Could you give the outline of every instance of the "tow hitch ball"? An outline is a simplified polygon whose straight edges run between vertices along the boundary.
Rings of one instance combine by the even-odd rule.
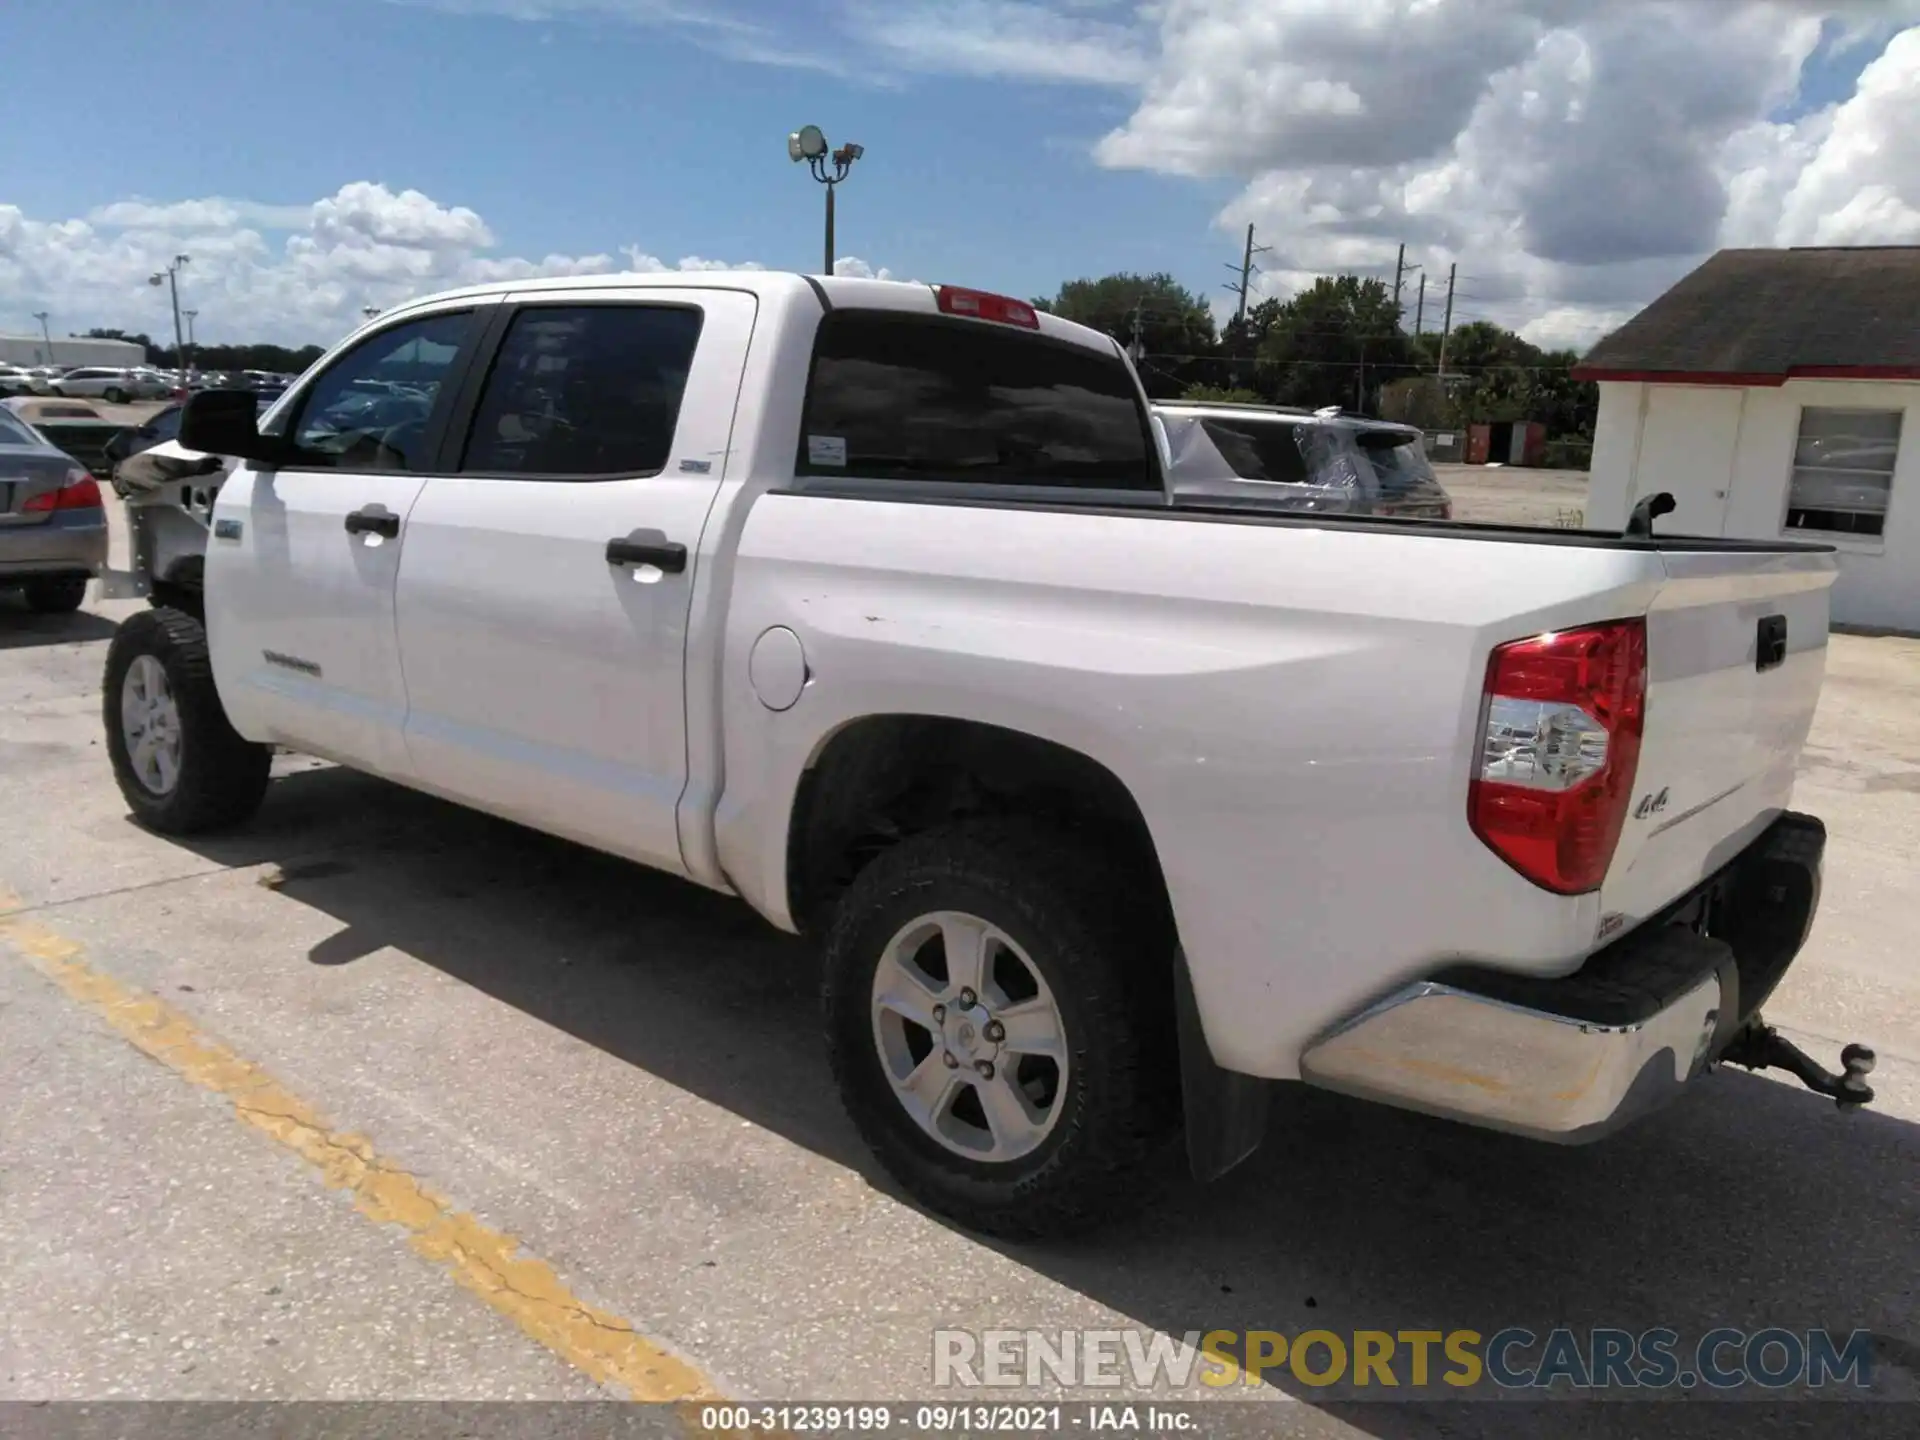
[[[1822,1067],[1803,1051],[1757,1017],[1738,1033],[1721,1057],[1725,1061],[1753,1070],[1776,1068],[1787,1070],[1813,1091],[1831,1097],[1843,1112],[1871,1102],[1875,1095],[1865,1080],[1875,1067],[1875,1055],[1872,1049],[1855,1043],[1845,1046],[1841,1054],[1842,1072],[1836,1075]]]

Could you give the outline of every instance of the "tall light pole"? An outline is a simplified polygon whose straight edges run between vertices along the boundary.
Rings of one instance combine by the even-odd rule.
[[[788,150],[790,161],[807,163],[814,178],[826,186],[824,262],[823,273],[830,276],[834,273],[835,255],[835,192],[837,185],[846,179],[853,163],[863,155],[865,147],[851,142],[829,152],[828,141],[818,126],[808,125],[788,136]]]
[[[177,278],[179,271],[190,262],[190,257],[184,254],[177,254],[171,263],[163,270],[149,276],[149,284],[157,287],[165,281],[170,287],[176,344],[176,366],[183,364],[185,347],[182,332],[182,321],[178,295]]]
[[[182,312],[186,325],[187,348],[190,353],[196,346],[194,326],[198,311],[191,308]],[[191,363],[188,355],[182,355],[179,367],[181,382],[186,384],[191,373]]]
[[[46,363],[51,366],[55,360],[52,340],[49,325],[50,311],[34,312],[33,316],[40,324],[46,346]]]

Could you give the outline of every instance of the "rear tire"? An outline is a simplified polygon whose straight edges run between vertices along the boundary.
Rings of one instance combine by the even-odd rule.
[[[888,1173],[920,1202],[970,1229],[1026,1240],[1084,1231],[1141,1201],[1166,1141],[1177,1129],[1179,1095],[1173,988],[1157,925],[1142,922],[1126,872],[1070,833],[1018,819],[960,822],[907,839],[873,859],[841,899],[827,940],[823,999],[831,1068],[855,1126]],[[984,1031],[899,1023],[878,996],[898,990],[899,955],[921,944],[910,972],[916,979],[930,966],[952,990],[946,923],[958,918],[990,931],[986,984],[964,1012],[977,1026],[1004,1014],[1003,1046],[974,1049]],[[1022,970],[1039,981],[1039,996],[1052,1004],[1064,1068],[1022,1057],[1010,1029],[1034,1010],[1014,997]],[[1019,1135],[1024,1117],[988,1090],[1012,1078],[1031,1121],[1021,1144],[1001,1146],[1002,1129]],[[937,1092],[946,1054],[954,1084],[917,1115],[903,1096]],[[939,999],[953,1017],[954,995],[913,992],[912,1004]],[[975,1138],[972,1155],[939,1132]],[[901,1080],[907,1069],[924,1079],[926,1089]],[[1009,1158],[986,1158],[982,1139]],[[1013,984],[992,981],[1012,965]]]
[[[88,582],[86,577],[61,576],[27,581],[23,587],[25,601],[30,610],[44,614],[67,613],[77,610],[85,599]]]
[[[204,627],[192,616],[173,608],[157,608],[130,616],[118,629],[108,651],[103,690],[103,717],[115,779],[135,819],[146,828],[165,834],[194,834],[233,825],[253,814],[265,795],[272,749],[246,740],[233,731],[216,691]]]
[[[105,390],[103,397],[108,403],[121,404],[126,403],[128,398],[127,391],[115,387]]]

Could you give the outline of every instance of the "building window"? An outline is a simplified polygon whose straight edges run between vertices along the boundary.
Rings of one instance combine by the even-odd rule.
[[[1786,528],[1871,537],[1882,536],[1902,426],[1903,411],[1805,407],[1802,411],[1788,501]]]

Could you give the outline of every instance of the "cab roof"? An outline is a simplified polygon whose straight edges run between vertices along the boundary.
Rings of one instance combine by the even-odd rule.
[[[457,300],[508,297],[517,299],[550,298],[577,292],[709,290],[720,289],[750,292],[766,302],[818,306],[823,295],[830,309],[879,310],[940,315],[935,284],[760,270],[704,271],[640,272],[528,278],[494,282],[440,292],[402,303],[368,321],[368,327],[385,323],[403,314]],[[1043,312],[1037,312],[1038,334],[1109,354],[1124,354],[1116,340],[1102,332]]]

